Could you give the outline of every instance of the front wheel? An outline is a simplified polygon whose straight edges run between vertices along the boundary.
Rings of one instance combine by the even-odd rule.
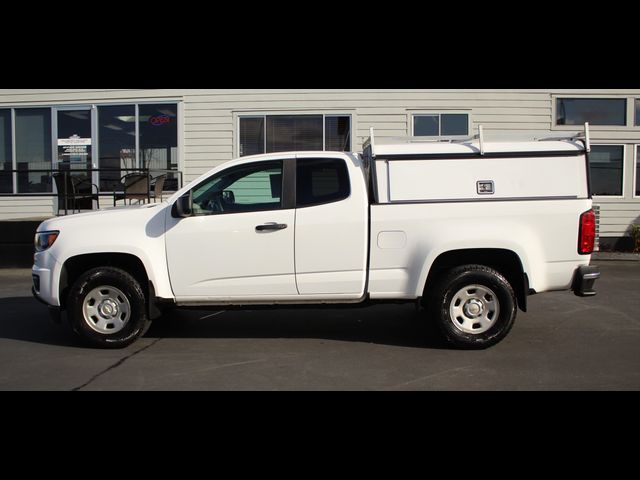
[[[88,271],[79,277],[69,292],[68,303],[68,317],[71,328],[84,342],[94,346],[109,348],[122,348],[132,343],[146,332],[150,324],[146,311],[145,295],[138,281],[126,271],[112,267],[99,267]]]
[[[460,348],[475,349],[487,348],[501,341],[508,333],[512,327],[516,318],[517,304],[513,289],[505,277],[495,270],[481,265],[465,265],[451,269],[441,278],[435,290],[430,303],[431,316],[434,317],[440,329],[449,342]]]

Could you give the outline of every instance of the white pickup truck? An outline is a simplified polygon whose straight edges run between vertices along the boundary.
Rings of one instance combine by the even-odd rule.
[[[495,344],[505,337],[513,325],[518,307],[526,312],[528,294],[571,289],[578,296],[594,295],[593,284],[600,272],[589,264],[597,229],[588,183],[588,128],[585,138],[489,142],[480,136],[462,141],[393,141],[381,144],[371,135],[361,154],[334,152],[292,152],[245,157],[220,165],[190,183],[162,203],[99,211],[49,219],[40,224],[35,237],[33,294],[48,306],[57,320],[65,309],[71,329],[91,345],[123,348],[145,333],[150,321],[172,307],[256,308],[260,306],[369,305],[381,302],[417,302],[455,347],[484,348]]]

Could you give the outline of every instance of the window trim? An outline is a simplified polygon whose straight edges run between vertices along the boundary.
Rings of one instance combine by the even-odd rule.
[[[625,199],[626,170],[625,165],[626,161],[627,149],[626,150],[627,144],[621,143],[601,143],[593,144],[592,142],[592,147],[596,146],[618,146],[623,147],[622,156],[622,174],[621,183],[622,181],[621,195],[597,195],[592,192],[592,196],[593,200],[620,199]],[[590,174],[591,180],[594,176]],[[590,185],[590,189],[592,190],[592,185]]]
[[[473,122],[472,119],[472,114],[471,110],[413,110],[408,112],[408,118],[407,122],[408,128],[408,136],[419,138],[440,138],[444,137],[449,138],[466,138],[471,135]],[[462,114],[467,115],[467,127],[468,133],[465,135],[444,135],[440,134],[437,136],[414,136],[415,118],[417,116],[447,115],[448,114]],[[442,123],[440,119],[439,124],[440,133]]]
[[[633,100],[635,97],[624,95],[617,95],[613,94],[605,95],[572,95],[568,94],[556,95],[551,94],[551,130],[564,131],[580,131],[584,129],[583,125],[557,125],[557,99],[599,99],[622,100],[626,100],[625,121],[625,125],[593,125],[589,125],[591,130],[613,131],[638,129],[639,127],[633,127],[633,117],[630,124],[630,104],[634,104]]]
[[[318,152],[325,152],[326,144],[326,124],[325,117],[342,116],[350,117],[350,140],[347,152],[354,152],[354,145],[356,129],[356,116],[354,111],[340,109],[335,111],[329,110],[284,110],[280,111],[276,110],[264,111],[249,110],[245,111],[239,110],[232,111],[234,128],[233,135],[233,150],[232,152],[233,158],[245,158],[240,156],[240,118],[264,118],[264,126],[265,130],[264,141],[264,152],[256,155],[268,154],[266,151],[266,116],[304,116],[323,115],[323,150],[318,150]],[[276,154],[281,152],[271,152]]]

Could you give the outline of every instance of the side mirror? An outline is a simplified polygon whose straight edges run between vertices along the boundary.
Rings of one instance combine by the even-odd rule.
[[[222,193],[222,198],[225,203],[230,204],[235,204],[235,196],[233,191],[229,190],[224,190]]]
[[[192,193],[190,190],[188,193],[180,197],[174,204],[172,208],[172,216],[175,218],[183,218],[192,216]]]

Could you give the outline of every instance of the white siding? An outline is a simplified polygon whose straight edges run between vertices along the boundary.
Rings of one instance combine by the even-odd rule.
[[[54,211],[54,198],[50,196],[17,196],[6,196],[0,197],[0,220],[7,220],[21,218],[34,218],[47,217],[52,215]]]
[[[581,90],[513,89],[472,89],[458,90],[436,89],[352,89],[346,90],[316,89],[63,89],[18,90],[0,89],[0,107],[13,106],[102,103],[153,100],[179,100],[183,102],[182,149],[180,153],[180,165],[186,183],[211,168],[237,156],[236,135],[237,115],[249,113],[297,112],[302,113],[343,113],[352,115],[352,149],[359,151],[372,126],[379,137],[404,136],[409,134],[411,115],[418,112],[431,111],[463,111],[471,114],[473,131],[481,123],[487,131],[547,132],[568,130],[553,126],[553,103],[555,95],[586,96],[640,97],[640,90],[602,89]],[[623,199],[595,199],[602,207],[601,236],[619,236],[625,233],[631,222],[640,222],[640,199],[633,199],[633,149],[628,147],[625,162],[625,193]],[[46,215],[53,214],[53,200],[27,197],[0,197],[0,217]],[[627,126],[612,128],[591,127],[594,143],[640,144],[640,127]]]

